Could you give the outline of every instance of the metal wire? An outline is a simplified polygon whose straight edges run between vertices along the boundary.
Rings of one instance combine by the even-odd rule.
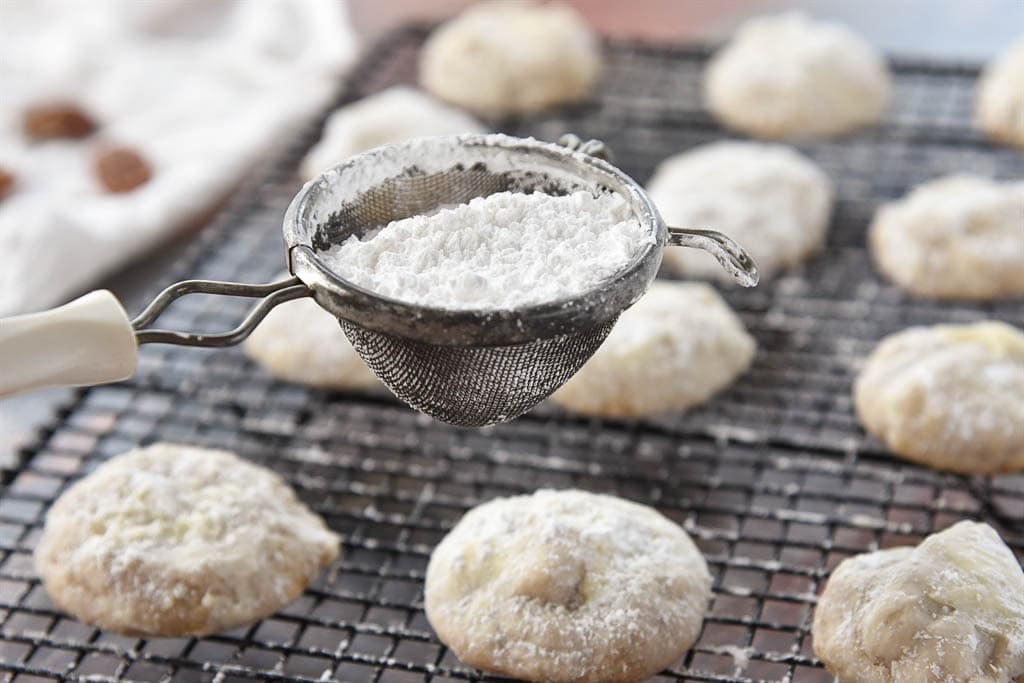
[[[847,555],[909,543],[965,517],[992,522],[1019,557],[1024,553],[1024,475],[967,479],[896,461],[855,425],[849,389],[859,361],[882,336],[908,325],[996,317],[1024,326],[1024,311],[1019,301],[980,306],[937,304],[910,300],[875,276],[863,248],[863,231],[877,203],[941,172],[969,170],[1024,177],[1024,156],[985,145],[968,127],[969,97],[976,70],[895,62],[895,108],[884,127],[843,140],[804,147],[838,183],[839,204],[826,251],[804,269],[754,289],[724,292],[759,342],[759,356],[742,382],[696,413],[631,423],[581,420],[544,406],[515,422],[483,430],[458,430],[416,415],[386,396],[333,394],[275,382],[232,349],[217,353],[146,345],[132,382],[82,391],[4,475],[0,517],[0,676],[10,680],[318,681],[327,673],[336,680],[390,683],[498,680],[463,667],[433,636],[422,612],[422,580],[430,550],[466,509],[494,496],[567,486],[610,492],[654,506],[687,528],[707,557],[716,581],[703,632],[694,649],[656,681],[832,681],[812,655],[809,630],[813,605],[829,570]],[[55,612],[35,576],[30,557],[47,507],[69,483],[112,455],[159,438],[229,449],[278,471],[345,538],[344,557],[296,603],[262,623],[204,639],[145,640],[107,635]],[[720,137],[695,100],[705,52],[612,45],[604,88],[593,103],[506,126],[508,132],[555,139],[568,129],[607,140],[629,172],[643,180],[666,153]],[[318,132],[309,130],[219,218],[182,271],[169,276],[269,280],[280,270],[280,217],[298,182],[292,169]],[[422,30],[396,33],[367,57],[345,100],[412,78]],[[176,328],[233,326],[245,314],[246,302],[188,296],[161,316]]]
[[[189,280],[176,283],[163,290],[131,323],[136,332],[136,339],[139,344],[160,343],[202,347],[222,347],[235,345],[246,339],[272,308],[280,303],[311,295],[308,289],[296,276],[281,281],[264,284],[252,284],[204,280]],[[195,293],[201,293],[262,299],[238,326],[224,333],[212,334],[184,332],[160,329],[145,329],[154,321],[178,298]]]
[[[618,316],[610,321],[577,332],[515,345],[458,347],[442,346],[414,341],[376,332],[342,321],[346,336],[366,363],[399,399],[439,420],[462,426],[483,426],[514,419],[534,407],[577,372],[608,335]]]
[[[534,407],[574,374],[601,345],[621,311],[639,299],[656,276],[667,231],[639,184],[598,158],[555,144],[500,135],[478,135],[418,140],[413,150],[402,150],[401,144],[356,157],[304,187],[285,214],[284,234],[293,273],[309,286],[319,305],[337,317],[356,351],[395,396],[430,416],[457,426],[482,426],[514,419]],[[457,310],[408,303],[371,293],[338,277],[317,253],[396,220],[423,213],[433,206],[455,204],[499,191],[532,192],[539,189],[558,196],[580,189],[595,193],[615,193],[627,203],[650,242],[642,246],[627,265],[597,288],[564,299],[511,309]],[[756,271],[743,249],[721,234],[717,237],[728,249],[697,235],[692,239],[716,246],[745,281],[756,282]],[[362,185],[367,168],[390,178]],[[581,143],[600,152],[600,142]]]

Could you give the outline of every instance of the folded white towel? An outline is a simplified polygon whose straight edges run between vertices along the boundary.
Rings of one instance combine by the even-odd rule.
[[[190,224],[210,210],[246,173],[267,149],[327,104],[355,56],[355,42],[344,3],[337,0],[262,0],[255,2],[168,0],[110,0],[88,4],[75,0],[40,0],[29,3],[0,3],[0,166],[14,173],[17,185],[12,195],[0,201],[0,317],[55,305]],[[26,105],[64,99],[81,105],[101,127],[90,137],[82,140],[28,141],[21,132],[21,118]],[[92,173],[92,157],[100,143],[125,145],[138,150],[154,170],[151,180],[130,193],[106,194]]]

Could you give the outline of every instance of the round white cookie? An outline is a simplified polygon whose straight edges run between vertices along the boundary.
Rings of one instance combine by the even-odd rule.
[[[882,440],[893,453],[910,460],[940,469],[971,474],[1007,472],[1024,469],[1024,333],[1002,322],[985,322],[968,325],[945,325],[910,328],[884,339],[871,354],[856,381],[853,396],[857,413],[866,430]]]
[[[494,500],[469,511],[432,553],[426,576],[425,597],[427,617],[440,638],[466,664],[528,681],[601,683],[642,681],[676,661],[697,639],[710,593],[711,577],[699,550],[681,528],[650,508],[610,496],[577,491],[538,490],[535,494]]]
[[[320,388],[343,390],[347,389],[362,390],[380,386],[379,381],[349,342],[336,318],[324,310],[312,298],[303,298],[284,303],[271,310],[242,346],[245,353],[274,377],[282,380]]]
[[[308,153],[301,165],[302,176],[308,180],[354,155],[382,145],[395,144],[418,137],[488,132],[483,126],[469,115],[414,89],[402,86],[395,86],[338,109],[327,120],[322,138]]]
[[[753,258],[763,279],[769,278],[780,270],[797,265],[821,248],[826,238],[833,199],[832,182],[816,164],[789,147],[764,143],[727,141],[704,145],[666,159],[657,168],[646,188],[668,225],[687,228],[711,228],[724,233],[741,244]],[[672,271],[684,276],[732,282],[731,277],[711,255],[701,250],[669,248],[664,251],[664,264]]]
[[[977,176],[957,175],[935,179],[916,188],[907,196],[878,208],[869,231],[869,247],[876,266],[886,277],[904,289],[918,296],[949,299],[987,299],[1024,295],[1024,182],[1002,183]]]
[[[715,118],[728,127],[762,138],[811,138],[837,135],[880,120],[889,100],[890,81],[885,62],[876,50],[859,36],[840,24],[814,20],[801,13],[792,12],[779,15],[754,18],[743,24],[732,39],[709,62],[704,78],[705,103]]]
[[[227,452],[160,442],[116,457],[68,489],[50,508],[35,554],[36,567],[52,603],[86,623],[128,635],[181,636],[217,633],[266,617],[298,598],[312,579],[339,555],[339,540],[278,475]]]
[[[990,63],[985,69],[978,83],[975,104],[975,124],[993,140],[1024,148],[1024,37],[1016,41],[1008,50]]]
[[[602,417],[638,417],[688,409],[703,402],[733,382],[749,366],[757,345],[730,307],[710,286],[700,283],[659,282],[654,283],[640,301],[624,312],[604,343],[586,364],[550,398],[571,412]]]
[[[932,683],[936,682],[1011,683],[1024,679],[1024,573],[1010,550],[989,525],[964,521],[925,539],[920,545],[862,554],[846,560],[834,570],[816,606],[812,631],[814,652],[843,683]]]
[[[601,69],[600,45],[595,35],[576,11],[564,4],[499,0],[474,5],[436,30],[423,47],[420,64],[420,83],[427,91],[442,99],[483,115],[527,114],[558,104],[575,102],[585,98],[595,84]]]

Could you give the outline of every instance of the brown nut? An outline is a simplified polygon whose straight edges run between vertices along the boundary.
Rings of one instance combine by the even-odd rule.
[[[62,138],[80,138],[88,136],[95,130],[96,124],[85,112],[74,104],[62,102],[55,102],[29,107],[23,114],[23,131],[26,136],[38,140]]]
[[[143,157],[133,149],[125,147],[113,147],[99,150],[94,159],[94,171],[96,176],[107,191],[114,193],[123,193],[131,191],[147,182],[151,177],[151,171],[150,167]]]
[[[4,198],[12,192],[15,184],[15,176],[11,173],[0,167],[0,199]]]

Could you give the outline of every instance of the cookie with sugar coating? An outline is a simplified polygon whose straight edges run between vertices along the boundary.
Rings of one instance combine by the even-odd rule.
[[[337,319],[318,305],[312,298],[303,298],[280,304],[271,310],[243,344],[243,351],[271,375],[282,380],[319,388],[343,390],[363,390],[381,386],[380,382],[358,354],[345,335]]]
[[[835,136],[878,121],[888,105],[891,87],[887,67],[879,53],[862,38],[840,24],[812,19],[798,11],[778,15],[752,18],[742,25],[728,44],[716,53],[706,68],[703,87],[705,103],[717,120],[730,128],[761,138],[815,138]]]
[[[917,187],[903,198],[880,206],[873,219],[868,236],[870,252],[876,266],[887,278],[916,296],[946,299],[992,299],[1010,296],[1024,296],[1024,182],[1001,182],[972,175],[953,175],[932,180]]]
[[[733,382],[749,366],[757,346],[739,319],[712,287],[701,283],[684,283],[659,280],[655,282],[641,300],[623,313],[602,346],[572,378],[550,397],[552,401],[572,412],[601,417],[629,418],[685,410],[703,402]]]
[[[944,325],[910,328],[884,339],[870,355],[854,385],[853,397],[858,417],[868,432],[881,439],[893,453],[912,461],[940,469],[969,474],[1009,472],[1024,469],[1024,333],[1008,324],[990,321],[966,325]]]
[[[601,70],[601,55],[599,40],[580,15],[568,5],[514,0],[499,0],[474,5],[433,32],[421,51],[419,77],[421,86],[441,99],[483,115],[529,114],[555,105],[575,102],[585,98],[597,81]]]
[[[1024,574],[1012,552],[989,525],[965,521],[930,536],[915,548],[903,547],[862,554],[843,561],[834,569],[816,606],[812,630],[814,652],[843,683],[932,683],[936,681],[969,681],[973,683],[1011,683],[1024,679]]]
[[[763,279],[769,279],[779,271],[799,264],[821,249],[827,236],[834,192],[831,180],[815,163],[788,146],[758,142],[724,141],[703,145],[665,159],[657,168],[646,188],[668,225],[687,228],[711,228],[724,233],[742,245],[752,257]],[[711,255],[699,250],[667,248],[663,257],[664,266],[679,275],[731,283],[732,279]]]
[[[614,497],[575,490],[541,490],[533,494],[493,500],[469,511],[434,550],[427,569],[425,591],[427,617],[440,639],[466,664],[529,681],[601,683],[642,681],[676,661],[697,640],[710,594],[711,578],[700,551],[681,528],[651,508]]]
[[[1024,38],[1019,38],[1010,48],[987,65],[977,85],[974,115],[975,125],[993,140],[1024,148]]]
[[[245,461],[230,452],[160,442],[113,458],[63,493],[47,514],[44,530],[35,552],[36,569],[53,604],[84,622],[124,634],[144,636],[180,636],[218,633],[269,616],[300,596],[310,581],[339,555],[339,540],[278,475]]]
[[[569,412],[606,418],[635,418],[687,410],[707,400],[730,384],[750,366],[757,344],[726,302],[708,284],[655,281],[640,300],[622,314],[608,336],[583,368],[551,396],[551,400]]]
[[[426,94],[406,86],[395,86],[338,109],[329,116],[320,141],[311,149],[302,162],[301,171],[304,178],[308,180],[354,155],[382,145],[399,143],[417,137],[487,132],[483,126],[468,114],[438,101]]]

